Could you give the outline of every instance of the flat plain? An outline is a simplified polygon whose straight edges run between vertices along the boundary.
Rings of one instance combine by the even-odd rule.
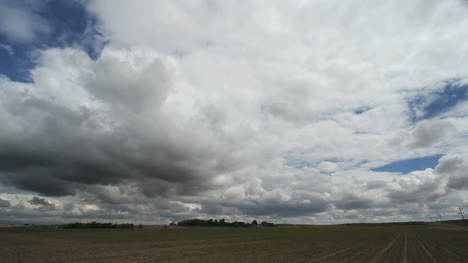
[[[431,224],[408,226],[334,226],[312,227],[307,226],[251,228],[212,228],[196,227],[163,229],[159,228],[127,229],[65,229],[43,228],[0,228],[0,262],[405,262],[468,262],[468,231],[459,227],[447,227]]]

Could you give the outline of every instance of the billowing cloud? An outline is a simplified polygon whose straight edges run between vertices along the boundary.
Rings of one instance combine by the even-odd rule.
[[[468,168],[468,163],[463,156],[457,155],[449,155],[451,156],[446,156],[440,159],[438,164],[436,168],[436,171],[444,175],[449,176],[447,186],[452,189],[464,190],[468,190],[468,175],[465,174]]]
[[[421,203],[431,202],[436,200],[445,194],[445,190],[443,182],[436,173],[435,175],[432,169],[428,169],[425,171],[419,171],[411,173],[408,177],[403,179],[397,180],[388,190],[388,196],[393,202],[408,203],[414,202]]]
[[[141,50],[133,51],[105,49],[97,61],[92,61],[82,52],[70,49],[64,50],[48,50],[43,56],[43,66],[34,71],[35,85],[18,85],[3,79],[5,89],[2,93],[3,117],[10,125],[4,127],[1,139],[0,164],[5,182],[27,190],[53,196],[72,195],[87,185],[113,185],[125,182],[141,184],[141,191],[148,195],[187,194],[209,187],[210,178],[216,170],[222,171],[222,162],[210,163],[217,155],[213,149],[203,147],[203,137],[174,124],[168,116],[163,116],[160,107],[165,100],[171,85],[171,62],[153,52]],[[199,137],[198,145],[190,144],[189,138]],[[34,180],[39,177],[45,180]]]
[[[461,189],[468,190],[468,176],[458,176],[454,177],[451,177],[448,183],[448,187],[455,189]]]
[[[465,157],[468,147],[465,140],[468,128],[463,102],[423,120],[414,117],[414,111],[423,110],[426,104],[417,100],[446,89],[447,83],[466,84],[468,63],[463,57],[468,51],[468,45],[459,45],[468,39],[468,1],[395,1],[377,4],[358,1],[328,1],[316,0],[297,2],[274,1],[236,2],[119,1],[111,1],[85,1],[87,10],[97,16],[95,30],[108,42],[100,54],[91,58],[80,46],[38,50],[38,64],[31,72],[33,83],[20,83],[0,75],[0,187],[11,189],[1,197],[12,204],[0,211],[9,218],[41,216],[40,221],[55,221],[94,218],[148,222],[165,222],[192,217],[222,217],[235,220],[248,220],[261,217],[272,221],[329,223],[353,220],[418,220],[421,213],[451,214],[451,201],[466,202]],[[372,169],[400,160],[415,160],[425,156],[442,156],[438,165],[403,173],[377,172]],[[27,42],[48,30],[31,29],[2,34]],[[54,209],[40,210],[40,199],[54,205]]]
[[[443,174],[456,174],[460,172],[465,169],[467,165],[465,160],[462,156],[458,155],[448,155],[450,156],[445,156],[440,159],[437,166],[436,167],[436,172]]]
[[[455,129],[453,125],[450,122],[442,120],[433,120],[429,121],[423,121],[418,123],[412,133],[412,142],[410,143],[410,147],[426,147],[431,145],[437,142],[444,137],[454,133]]]

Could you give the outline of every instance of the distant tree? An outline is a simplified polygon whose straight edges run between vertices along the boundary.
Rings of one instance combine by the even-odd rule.
[[[268,226],[274,226],[274,224],[272,223],[266,222],[268,221],[265,221],[261,222],[261,225],[265,227]]]
[[[257,226],[258,224],[256,220],[253,220],[251,224],[254,226]]]
[[[171,222],[170,225],[171,226],[175,226],[178,225],[174,222]]]
[[[96,221],[89,223],[78,223],[67,224],[62,227],[67,228],[125,228],[129,229],[134,228],[134,225],[132,224],[122,224],[104,223],[94,222]]]
[[[203,219],[186,219],[188,220],[183,220],[177,223],[178,226],[213,226],[234,227],[250,227],[254,225],[258,225],[258,224],[255,219],[254,221],[255,221],[253,224],[247,223],[240,221],[231,222],[227,222],[223,219],[219,220],[221,221],[210,219],[207,220]]]

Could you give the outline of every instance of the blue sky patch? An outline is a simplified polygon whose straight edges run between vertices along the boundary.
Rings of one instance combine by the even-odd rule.
[[[371,169],[372,171],[381,172],[397,172],[402,174],[406,174],[415,171],[420,170],[424,170],[428,168],[434,168],[438,164],[438,160],[444,155],[438,154],[436,155],[409,159],[396,161],[383,166]]]
[[[286,163],[287,166],[295,168],[300,169],[308,167],[314,167],[314,165],[306,161],[302,160],[287,160]]]
[[[435,117],[449,110],[455,106],[460,102],[464,101],[468,99],[468,85],[461,85],[455,80],[451,80],[453,81],[448,81],[444,88],[439,92],[430,94],[426,96],[419,96],[415,98],[408,102],[409,107],[411,111],[411,117],[414,122]],[[419,110],[421,113],[417,114]]]
[[[356,115],[360,115],[370,110],[372,108],[366,107],[361,107],[363,108],[359,108],[353,111]]]
[[[285,153],[290,155],[286,155],[283,157],[285,161],[286,166],[287,166],[298,169],[302,169],[308,167],[317,167],[320,163],[322,161],[316,162],[309,162],[300,158],[299,156],[295,157],[291,155],[293,153],[291,152],[287,152]],[[323,161],[335,163],[339,162],[340,161],[336,158],[331,158],[327,159],[324,159]],[[322,171],[322,173],[327,173],[323,171]]]
[[[21,36],[21,33],[16,30],[5,28],[0,28],[0,74],[5,75],[14,81],[27,82],[31,82],[30,70],[36,66],[38,51],[44,49],[52,47],[61,47],[74,46],[82,48],[85,51],[94,59],[98,56],[105,42],[104,40],[101,45],[94,40],[103,38],[101,34],[96,28],[97,20],[94,15],[90,14],[82,4],[78,1],[65,1],[55,0],[40,2],[34,2],[23,0],[9,2],[0,0],[0,6],[11,13],[8,19],[4,18],[3,23],[0,23],[0,27],[10,27],[8,23],[19,19],[24,22],[23,28],[27,37],[15,37],[15,33]],[[36,29],[34,22],[41,23],[40,30]]]
[[[431,118],[437,115],[445,112],[456,105],[462,101],[467,100],[468,90],[468,85],[458,86],[454,86],[449,84],[442,92],[438,94],[437,98],[433,101],[427,106],[425,108],[425,118]]]

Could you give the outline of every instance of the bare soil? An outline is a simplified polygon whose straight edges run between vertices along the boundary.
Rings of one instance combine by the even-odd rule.
[[[455,232],[451,226],[447,229],[439,226],[358,227],[334,227],[323,227],[233,228],[149,228],[125,230],[121,229],[98,230],[38,228],[0,228],[0,262],[180,262],[405,262],[468,262],[468,232],[460,228]]]

